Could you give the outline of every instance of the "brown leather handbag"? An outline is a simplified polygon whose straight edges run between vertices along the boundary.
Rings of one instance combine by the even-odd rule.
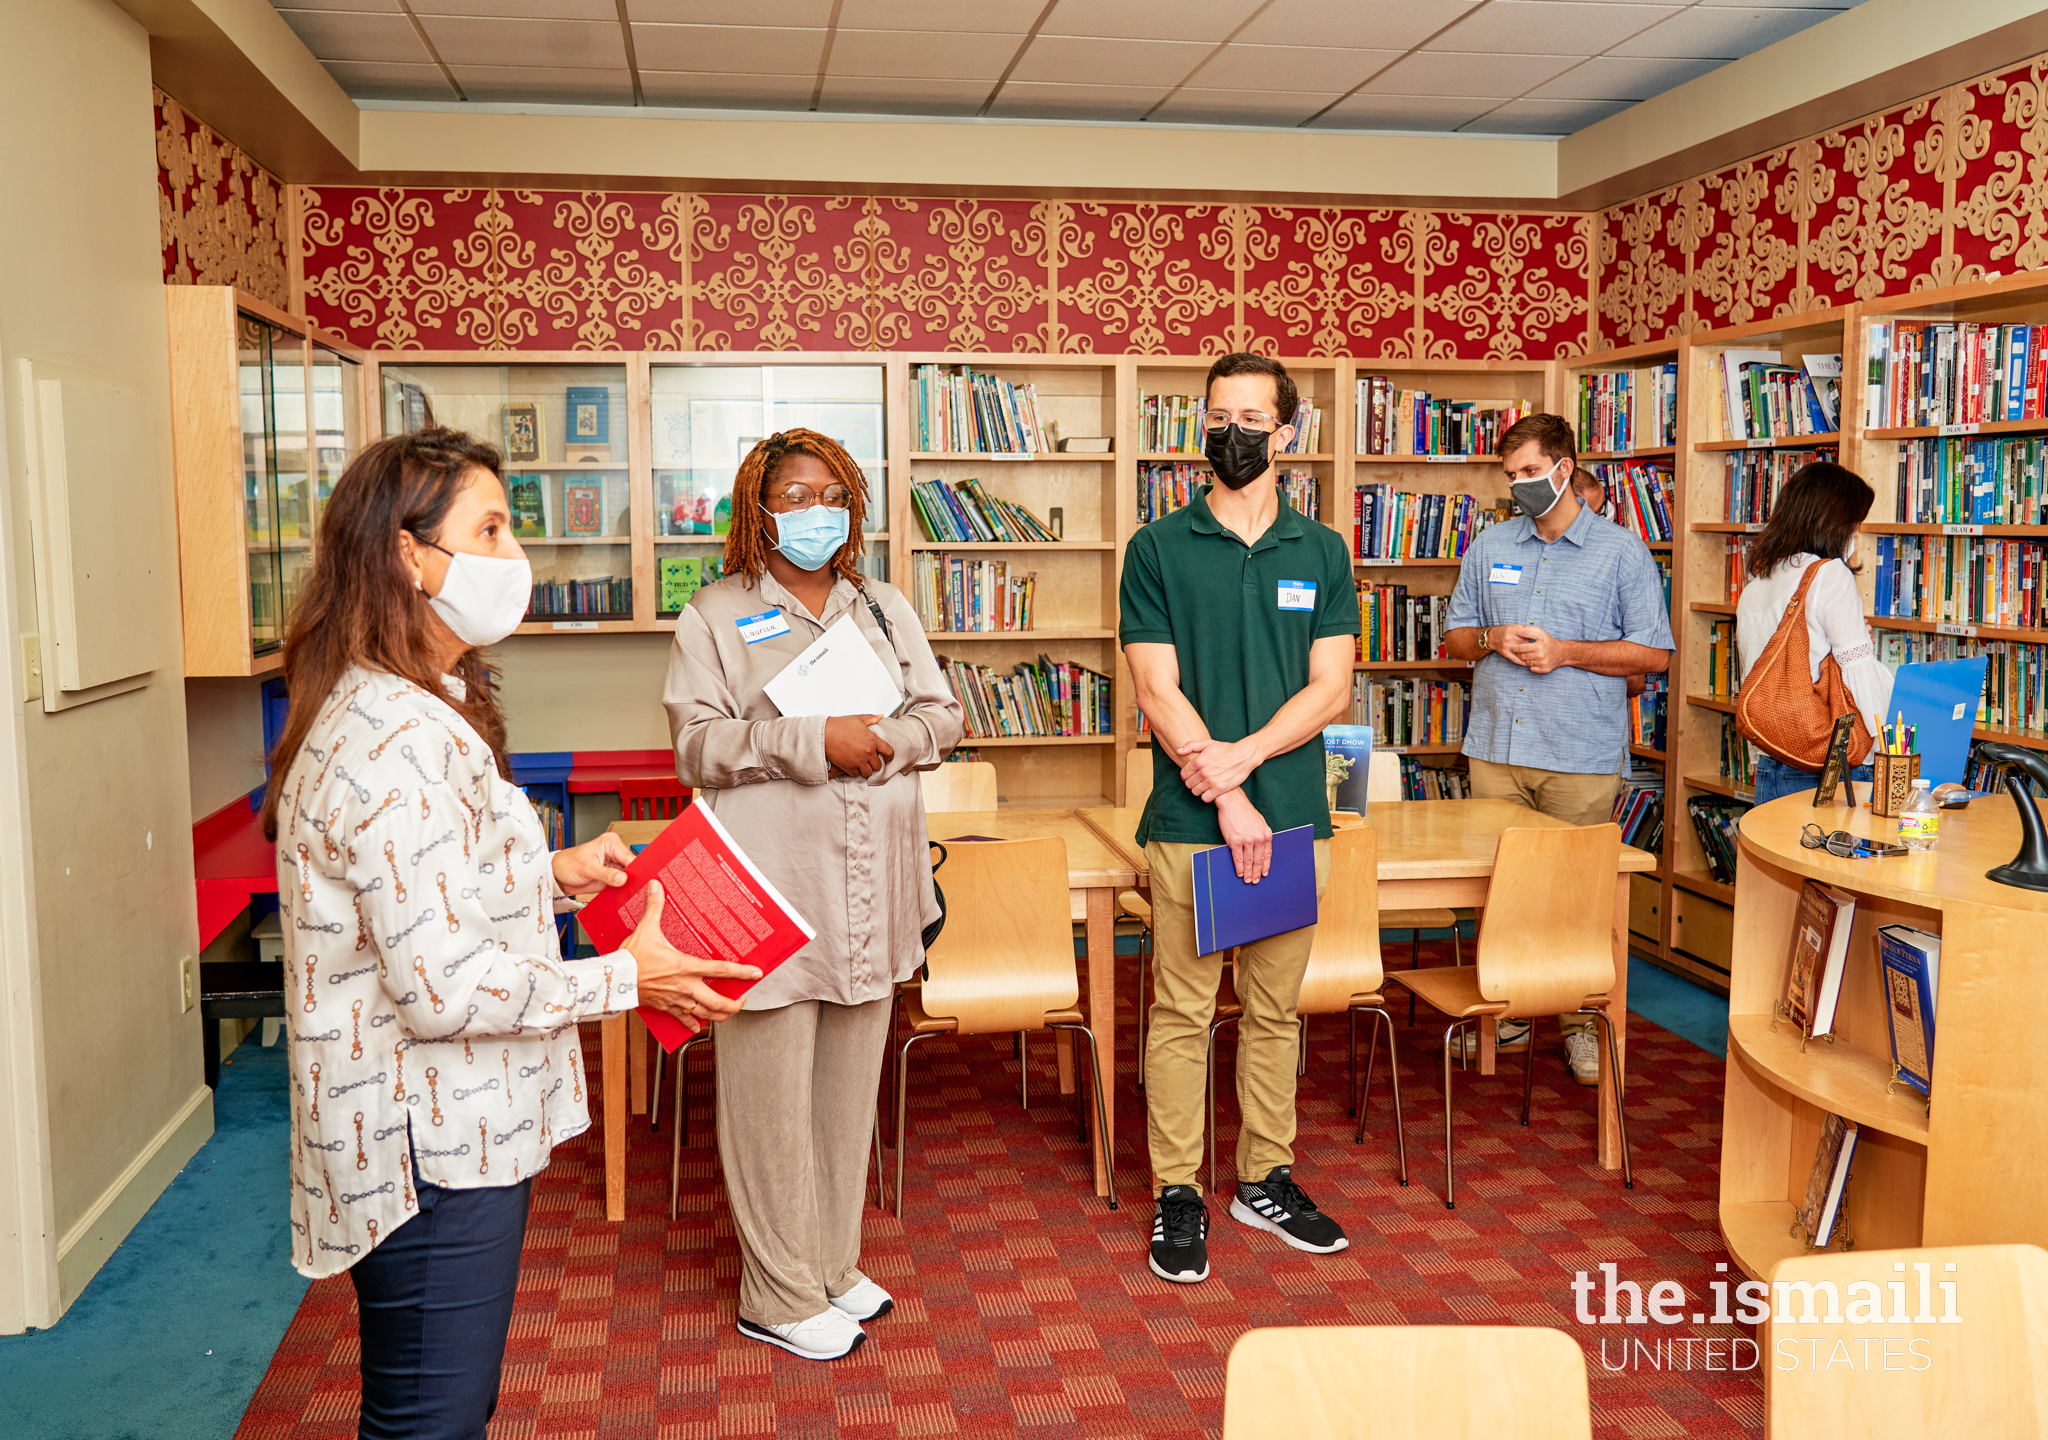
[[[1849,748],[1849,764],[1860,765],[1867,757],[1874,740],[1858,706],[1850,695],[1838,661],[1831,653],[1822,659],[1818,679],[1812,678],[1809,632],[1803,615],[1808,589],[1827,560],[1810,563],[1777,628],[1745,680],[1734,713],[1740,734],[1778,760],[1815,773],[1824,765],[1835,717],[1853,712],[1858,716]]]

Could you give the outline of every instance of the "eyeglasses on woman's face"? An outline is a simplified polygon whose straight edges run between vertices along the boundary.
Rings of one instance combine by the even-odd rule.
[[[854,496],[850,488],[842,484],[831,484],[820,490],[799,482],[779,482],[763,490],[763,504],[772,512],[787,512],[821,505],[828,510],[845,511],[851,508]]]

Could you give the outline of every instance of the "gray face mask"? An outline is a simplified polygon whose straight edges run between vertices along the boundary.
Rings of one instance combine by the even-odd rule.
[[[1552,478],[1564,462],[1561,458],[1542,476],[1513,482],[1510,487],[1511,496],[1522,513],[1533,519],[1539,518],[1549,512],[1560,501],[1570,482],[1561,482],[1553,488]]]

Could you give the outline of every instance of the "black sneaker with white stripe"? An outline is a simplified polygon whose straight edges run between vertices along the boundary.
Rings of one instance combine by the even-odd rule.
[[[1322,1213],[1292,1180],[1289,1166],[1275,1167],[1262,1182],[1240,1182],[1228,1213],[1240,1223],[1272,1232],[1294,1248],[1314,1253],[1332,1253],[1348,1247],[1348,1240],[1338,1224]]]
[[[1208,1212],[1198,1190],[1190,1185],[1175,1185],[1166,1187],[1157,1199],[1149,1262],[1151,1270],[1161,1278],[1178,1283],[1196,1283],[1206,1279],[1210,1273],[1206,1245]]]

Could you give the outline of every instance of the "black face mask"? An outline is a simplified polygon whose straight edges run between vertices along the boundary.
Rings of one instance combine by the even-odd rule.
[[[1218,479],[1232,491],[1240,490],[1264,473],[1270,466],[1267,449],[1271,433],[1252,431],[1232,422],[1228,427],[1207,430],[1204,453]]]

